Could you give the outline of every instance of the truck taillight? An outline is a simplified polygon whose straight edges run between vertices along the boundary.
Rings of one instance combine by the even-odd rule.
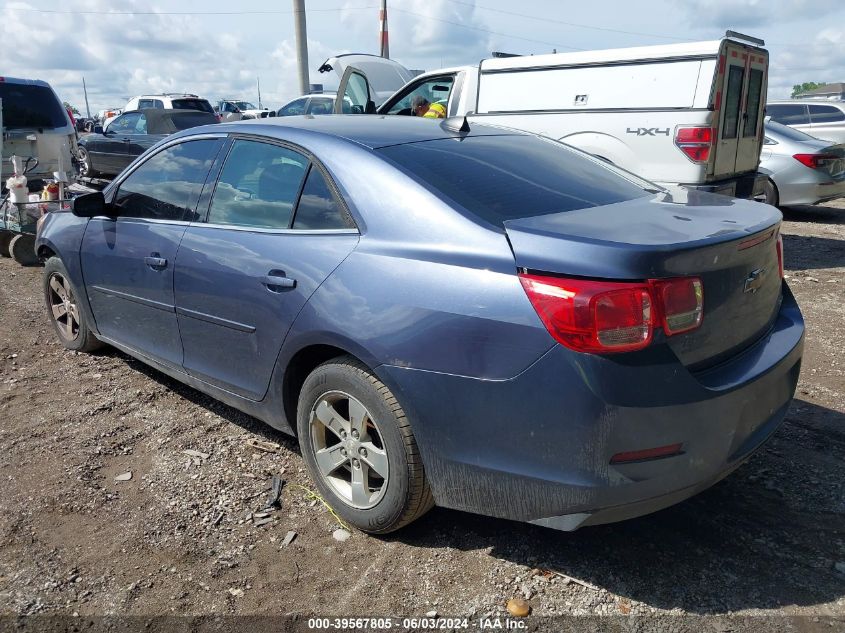
[[[698,327],[703,319],[703,293],[701,281],[696,278],[653,280],[645,282],[617,282],[564,278],[524,273],[518,276],[535,310],[551,335],[560,343],[573,350],[590,353],[611,353],[633,351],[647,347],[652,341],[654,328],[662,326],[667,336],[689,331]]]
[[[680,127],[676,129],[675,141],[676,146],[694,163],[706,163],[709,159],[712,146],[715,135],[712,128],[708,127]]]

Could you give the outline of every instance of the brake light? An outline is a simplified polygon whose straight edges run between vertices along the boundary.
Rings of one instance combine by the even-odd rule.
[[[676,146],[694,163],[706,163],[709,159],[713,141],[715,135],[713,129],[709,127],[680,127],[676,129],[675,142]]]
[[[779,274],[781,279],[785,278],[784,277],[784,271],[783,248],[783,242],[782,235],[778,234],[776,242],[776,248]]]
[[[661,309],[664,332],[668,335],[686,332],[699,327],[703,318],[703,291],[701,281],[696,278],[679,278],[681,279],[659,280],[651,282],[656,292]]]
[[[699,327],[703,318],[703,290],[699,278],[687,278],[638,282],[615,282],[552,277],[525,273],[518,276],[535,310],[553,338],[570,349],[583,352],[602,353],[628,352],[645,348],[651,343],[655,326],[662,326],[667,337]]]
[[[797,154],[792,156],[807,167],[813,169],[817,169],[825,167],[831,162],[838,160],[838,156],[827,154]]]

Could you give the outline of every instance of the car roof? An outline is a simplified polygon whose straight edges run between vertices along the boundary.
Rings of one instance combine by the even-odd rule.
[[[771,100],[767,101],[767,105],[831,105],[841,107],[845,107],[845,101],[839,100],[817,99],[788,99],[784,100]]]
[[[473,123],[468,134],[464,134],[443,124],[448,121],[454,126],[460,126],[464,119],[460,117],[440,121],[418,117],[387,115],[311,115],[269,118],[217,124],[213,126],[191,129],[195,133],[255,133],[283,139],[287,138],[284,133],[293,129],[304,133],[344,139],[371,149],[393,145],[466,136],[515,135],[526,135],[520,131],[481,125]]]
[[[0,76],[0,82],[6,83],[10,83],[32,85],[36,85],[50,88],[50,86],[46,81],[35,79],[18,78],[14,77],[4,76]]]

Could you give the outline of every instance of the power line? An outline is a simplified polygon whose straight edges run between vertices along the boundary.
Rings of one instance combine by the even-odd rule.
[[[128,15],[196,16],[225,16],[248,15],[293,15],[293,10],[251,10],[229,11],[119,11],[45,9],[29,7],[12,7],[4,6],[1,10],[50,14],[77,15],[123,16]],[[321,12],[337,12],[349,10],[357,10],[378,9],[377,5],[370,6],[332,8],[324,9],[308,9],[308,13]]]

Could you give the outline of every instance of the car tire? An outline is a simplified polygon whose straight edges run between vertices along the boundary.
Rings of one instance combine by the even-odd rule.
[[[39,264],[39,259],[35,252],[35,236],[27,234],[14,235],[10,241],[8,247],[11,258],[19,264],[23,266],[34,266]]]
[[[78,149],[79,171],[80,176],[84,177],[93,178],[99,175],[99,172],[92,168],[90,155],[84,147],[79,146]]]
[[[321,495],[345,522],[365,532],[379,534],[392,532],[419,518],[435,505],[408,417],[392,393],[364,364],[349,355],[324,362],[307,377],[300,392],[297,410],[297,427],[301,451],[309,472]]]
[[[761,193],[758,199],[762,202],[777,207],[779,206],[779,194],[776,186],[771,179],[767,179],[763,182]]]
[[[78,302],[79,293],[71,281],[63,263],[58,257],[54,256],[46,261],[43,279],[43,291],[48,314],[62,345],[69,350],[84,352],[91,352],[103,346],[102,342],[98,340],[92,332],[86,317]]]

